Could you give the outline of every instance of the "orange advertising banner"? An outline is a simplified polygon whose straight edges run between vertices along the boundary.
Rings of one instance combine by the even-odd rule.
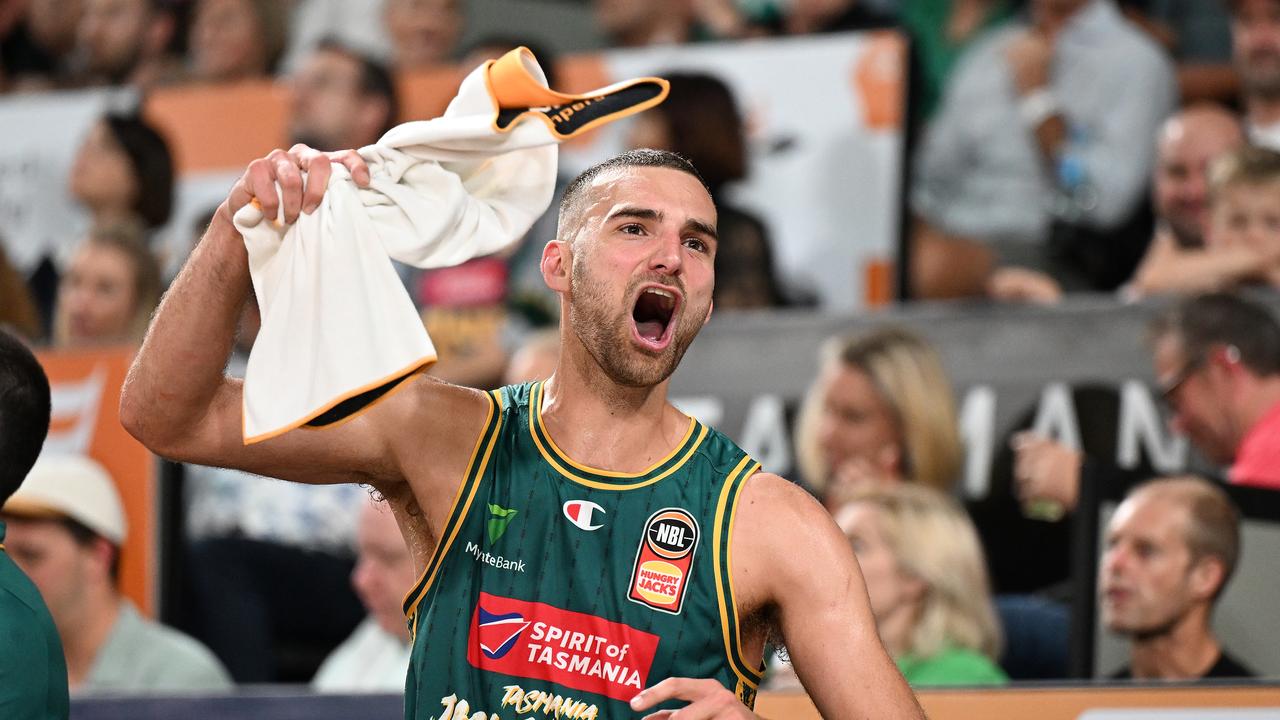
[[[119,491],[127,519],[127,537],[121,553],[120,588],[148,616],[154,616],[158,571],[156,511],[158,507],[155,457],[125,431],[120,422],[118,412],[121,389],[135,350],[130,346],[78,351],[45,351],[36,353],[50,380],[52,399],[52,419],[43,453],[87,455],[102,464],[111,475]]]

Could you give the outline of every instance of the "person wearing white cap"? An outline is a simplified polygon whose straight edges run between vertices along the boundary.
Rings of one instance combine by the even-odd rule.
[[[28,720],[66,720],[70,714],[66,665],[60,640],[50,613],[37,588],[10,558],[5,545],[6,528],[0,520],[0,639],[0,717]],[[21,342],[0,328],[0,506],[23,484],[46,438],[51,412],[49,383],[38,361]]]
[[[50,609],[66,655],[69,685],[72,691],[146,692],[226,689],[232,685],[229,675],[209,650],[191,638],[143,617],[135,606],[117,591],[119,553],[127,532],[126,517],[112,478],[102,466],[85,456],[40,456],[25,482],[0,511],[10,530],[6,548],[16,563],[31,577]]]

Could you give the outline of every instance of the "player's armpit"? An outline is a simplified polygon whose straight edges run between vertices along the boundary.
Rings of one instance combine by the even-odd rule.
[[[749,480],[740,503],[733,539],[733,577],[749,601],[776,607],[779,626],[794,668],[817,708],[827,720],[862,718],[924,718],[911,690],[880,643],[861,573],[850,545],[826,511],[805,490],[775,475],[761,473]]]

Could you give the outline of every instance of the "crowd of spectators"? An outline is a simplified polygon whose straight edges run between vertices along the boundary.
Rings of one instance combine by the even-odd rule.
[[[1156,376],[1174,425],[1235,484],[1280,488],[1280,328],[1268,309],[1229,291],[1280,287],[1280,0],[792,0],[788,2],[594,0],[599,34],[619,48],[898,27],[910,36],[915,64],[907,202],[908,296],[1053,304],[1076,292],[1113,293],[1121,303],[1159,294],[1188,296],[1158,320],[1151,345]],[[125,523],[109,476],[89,459],[43,458],[3,510],[9,555],[36,582],[63,642],[71,690],[209,690],[241,683],[309,680],[328,651],[313,686],[322,691],[394,690],[409,658],[398,599],[412,581],[412,563],[391,518],[357,486],[297,486],[216,468],[186,468],[185,613],[177,620],[192,638],[142,618],[115,586]],[[800,478],[837,518],[861,564],[881,638],[910,682],[919,685],[1008,682],[997,592],[1012,585],[990,534],[1036,512],[1070,516],[1084,487],[1106,475],[1080,450],[1028,434],[1013,440],[1016,504],[992,513],[955,501],[964,459],[953,392],[942,358],[923,338],[896,327],[831,341],[798,415],[795,432]],[[0,103],[44,92],[125,85],[145,94],[163,87],[277,79],[289,94],[287,140],[333,151],[371,144],[401,119],[396,73],[480,61],[530,41],[496,36],[462,48],[467,9],[464,0],[19,0],[0,10]],[[30,272],[9,266],[5,253],[25,238],[0,237],[0,326],[35,344],[71,349],[140,343],[165,285],[155,234],[174,214],[176,170],[164,136],[138,113],[112,110],[80,137],[65,193],[90,219],[85,230]],[[1131,641],[1130,664],[1116,677],[1178,679],[1251,675],[1215,638],[1208,621],[1240,555],[1239,513],[1214,481],[1178,477],[1137,485],[1111,519],[1098,577],[1102,624]],[[481,387],[544,379],[556,368],[558,303],[540,287],[540,245],[554,233],[554,208],[509,255],[433,271],[396,267],[442,355],[433,372],[444,380]],[[669,71],[670,97],[630,124],[627,145],[675,150],[698,167],[719,209],[716,314],[807,304],[777,274],[774,243],[760,208],[738,203],[729,189],[749,174],[752,125],[730,85],[711,72]],[[260,319],[250,297],[229,371],[241,374]],[[327,600],[298,614],[297,595]],[[786,684],[786,663],[776,662],[775,687]],[[554,85],[554,55],[538,50]],[[1034,543],[1014,530],[1000,542]]]

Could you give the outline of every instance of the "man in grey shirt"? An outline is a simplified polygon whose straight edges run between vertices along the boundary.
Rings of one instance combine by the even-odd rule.
[[[226,689],[232,686],[229,675],[209,650],[187,636],[142,617],[135,606],[117,591],[119,551],[126,534],[125,513],[112,479],[101,465],[84,456],[41,456],[21,488],[0,508],[0,516],[9,528],[5,549],[35,584],[48,605],[64,649],[71,693],[90,691],[136,693]]]
[[[1151,168],[1157,127],[1176,105],[1176,81],[1172,63],[1154,42],[1122,16],[1111,0],[1031,0],[1031,23],[1002,27],[976,43],[958,65],[936,117],[926,132],[918,155],[912,197],[913,208],[926,225],[945,234],[976,239],[991,245],[1002,263],[1048,268],[1047,240],[1053,218],[1101,229],[1113,228],[1125,221],[1141,200]]]

